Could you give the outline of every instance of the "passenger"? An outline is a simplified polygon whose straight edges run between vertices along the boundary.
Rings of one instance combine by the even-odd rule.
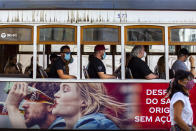
[[[88,71],[89,77],[92,78],[108,79],[112,79],[116,78],[116,76],[108,74],[106,74],[106,69],[102,61],[104,58],[105,60],[106,55],[105,50],[106,50],[104,45],[96,45],[94,49],[94,55],[91,55],[91,57],[89,57]]]
[[[60,117],[56,117],[56,116],[52,114],[52,111],[53,105],[47,103],[43,103],[27,100],[25,100],[22,104],[22,108],[24,108],[24,118],[21,114],[19,110],[19,105],[20,103],[26,95],[27,93],[27,83],[15,83],[14,84],[9,93],[6,102],[6,106],[8,111],[8,115],[13,128],[33,128],[33,126],[37,125],[42,129],[64,129],[66,125],[64,119]],[[54,99],[54,95],[59,89],[59,84],[55,83],[31,83],[28,85],[34,85],[35,88],[41,91],[50,97]]]
[[[187,49],[185,48],[181,48],[183,49],[180,49],[177,55],[177,59],[172,66],[172,69],[176,72],[178,70],[182,70],[189,71],[185,63],[183,62],[186,62],[189,56],[189,53]],[[196,76],[195,65],[195,61],[193,57],[191,55],[189,59],[191,65],[190,70],[191,68],[190,72],[195,76]]]
[[[111,112],[116,113],[114,114],[121,112],[121,113],[126,109],[126,105],[122,103],[113,100],[107,95],[105,87],[100,83],[62,83],[60,87],[60,89],[55,95],[56,104],[55,105],[52,111],[53,114],[60,116],[62,116],[66,122],[66,129],[77,129],[81,130],[88,129],[94,129],[92,130],[99,129],[105,130],[109,129],[110,130],[119,129],[119,125],[122,121],[118,118],[110,115]],[[110,110],[110,113],[106,111]]]
[[[161,56],[158,61],[157,64],[156,68],[155,66],[155,71],[154,71],[156,75],[158,75],[160,79],[166,79],[165,66],[165,56]],[[170,69],[169,69],[169,77],[171,80],[174,76],[174,70]]]
[[[131,57],[130,53],[126,53],[125,64],[125,78],[131,79],[130,78],[132,79],[133,77],[131,72],[129,68],[128,67],[128,62],[130,61]],[[120,80],[121,78],[121,64],[114,72],[115,76],[117,76]]]
[[[18,63],[17,62],[17,57],[15,56],[10,56],[8,59],[8,60],[4,68],[4,73],[7,74],[22,74],[22,64]]]
[[[47,75],[49,73],[52,66],[55,62],[58,56],[54,53],[53,52],[50,56],[50,60],[51,64],[48,65],[45,71],[46,71]]]
[[[46,72],[44,71],[43,67],[38,64],[38,57],[37,60],[37,68],[36,77],[39,78],[47,78],[48,77]],[[33,57],[32,55],[30,65],[25,68],[25,74],[30,75],[28,76],[32,78],[33,76]]]
[[[196,130],[194,126],[193,125],[193,112],[189,98],[189,92],[194,86],[194,80],[193,82],[194,77],[191,72],[186,71],[182,70],[177,70],[176,74],[175,72],[175,77],[170,84],[169,88],[167,90],[168,94],[165,96],[168,97],[169,95],[170,101],[170,111],[171,125],[172,131],[182,131],[180,130],[187,131],[192,131]]]
[[[73,59],[71,55],[70,48],[70,47],[66,45],[67,46],[62,46],[60,50],[61,52],[61,56],[56,58],[55,62],[54,63],[51,67],[49,74],[49,77],[52,78],[70,79],[74,79],[77,77],[73,75],[69,75],[69,68],[68,64],[72,63],[73,61]]]
[[[159,77],[151,72],[153,71],[151,71],[146,63],[147,62],[145,62],[140,58],[143,58],[145,54],[144,47],[145,46],[139,45],[135,45],[137,46],[133,46],[135,47],[133,48],[131,53],[132,57],[128,64],[128,66],[130,69],[132,73],[134,79],[154,79]]]

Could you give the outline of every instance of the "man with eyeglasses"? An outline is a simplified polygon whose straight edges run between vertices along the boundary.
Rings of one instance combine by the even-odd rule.
[[[73,61],[73,59],[71,55],[70,48],[70,47],[66,45],[67,46],[62,46],[60,50],[61,53],[60,54],[61,56],[57,58],[51,68],[50,72],[48,74],[49,77],[52,78],[70,79],[74,79],[77,77],[73,75],[69,75],[69,68],[68,64],[72,63]]]

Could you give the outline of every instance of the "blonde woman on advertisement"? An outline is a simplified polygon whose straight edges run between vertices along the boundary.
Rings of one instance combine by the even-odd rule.
[[[191,72],[186,71],[182,70],[178,70],[175,74],[175,76],[171,83],[170,84],[169,88],[167,89],[168,95],[170,98],[170,115],[172,128],[170,129],[173,131],[182,131],[180,130],[187,131],[194,131],[195,129],[195,127],[193,125],[193,112],[189,98],[189,91],[194,87],[194,83],[193,79],[194,77]]]
[[[59,116],[62,116],[66,122],[66,128],[69,129],[113,129],[111,130],[119,129],[120,125],[120,119],[116,117],[109,115],[111,113],[106,113],[106,108],[115,113],[118,114],[118,110],[122,112],[126,105],[119,102],[115,101],[110,97],[106,94],[106,92],[105,88],[102,84],[98,83],[62,83],[60,87],[60,89],[55,95],[55,104],[52,113]]]

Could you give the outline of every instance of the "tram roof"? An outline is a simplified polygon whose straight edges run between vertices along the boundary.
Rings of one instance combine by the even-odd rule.
[[[0,0],[0,10],[8,10],[23,9],[27,10],[38,9],[52,9],[56,10],[67,9],[75,9],[73,10],[80,9],[95,10],[99,9],[106,10],[179,10],[196,11],[196,1],[194,0]]]

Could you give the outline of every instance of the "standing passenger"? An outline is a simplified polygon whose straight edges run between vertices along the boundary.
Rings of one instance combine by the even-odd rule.
[[[151,71],[146,63],[147,62],[145,62],[140,58],[143,58],[145,53],[144,48],[144,46],[140,45],[136,45],[132,50],[131,54],[132,56],[131,60],[129,62],[128,66],[130,69],[132,73],[134,79],[154,79],[159,77],[151,72],[153,71]]]
[[[72,79],[76,78],[76,76],[70,75],[69,74],[69,68],[68,64],[73,62],[73,59],[71,55],[70,48],[70,47],[66,45],[67,46],[62,46],[60,50],[61,52],[61,56],[56,58],[56,59],[50,70],[49,75],[50,78],[55,78],[68,79]]]
[[[106,55],[105,50],[106,50],[104,45],[96,45],[94,49],[94,56],[93,54],[90,58],[89,56],[88,72],[90,78],[95,78],[99,79],[97,78],[104,79],[113,79],[117,77],[113,75],[106,74],[106,69],[102,61],[104,58],[105,60]]]

